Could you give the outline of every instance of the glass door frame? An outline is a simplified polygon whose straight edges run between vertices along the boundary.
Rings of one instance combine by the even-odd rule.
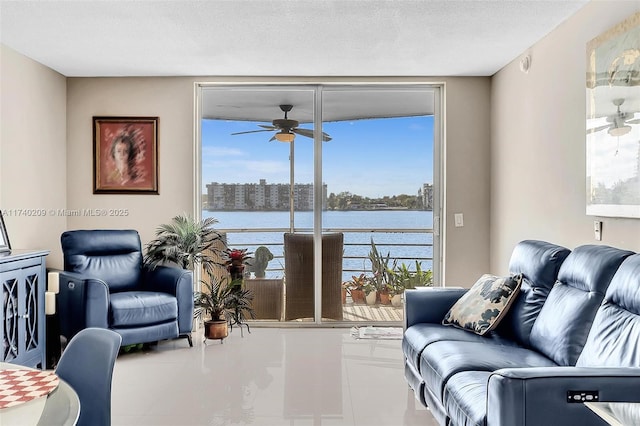
[[[314,134],[314,210],[313,214],[314,262],[314,321],[296,322],[287,321],[281,322],[265,322],[264,326],[326,326],[327,322],[322,321],[322,210],[323,187],[322,182],[322,103],[324,90],[378,90],[409,89],[413,88],[422,90],[429,89],[434,91],[433,164],[433,252],[432,267],[434,283],[441,283],[443,276],[444,237],[442,230],[443,207],[445,203],[444,155],[445,137],[444,114],[445,82],[411,81],[402,78],[364,79],[345,80],[321,79],[312,82],[307,79],[272,79],[248,81],[240,78],[229,78],[219,82],[194,82],[194,113],[193,166],[194,204],[193,217],[200,221],[202,217],[202,133],[201,129],[203,89],[207,87],[234,89],[234,87],[250,88],[254,90],[273,90],[279,87],[301,90],[313,90],[314,118],[313,122]],[[354,326],[354,321],[331,321],[331,326]],[[193,277],[199,283],[199,277]],[[290,224],[294,220],[290,216]]]

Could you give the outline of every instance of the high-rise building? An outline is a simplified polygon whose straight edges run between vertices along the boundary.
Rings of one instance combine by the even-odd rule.
[[[212,211],[219,210],[289,210],[290,184],[267,184],[266,179],[260,179],[258,184],[253,183],[235,184],[213,182],[207,185],[207,208]],[[313,210],[313,202],[314,196],[313,184],[294,184],[293,192],[294,208],[299,211],[304,210]],[[323,184],[322,208],[326,210],[327,202],[327,185]]]

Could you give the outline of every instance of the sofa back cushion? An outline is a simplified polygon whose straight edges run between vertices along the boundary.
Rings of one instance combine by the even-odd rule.
[[[640,254],[636,254],[625,259],[614,276],[607,290],[602,304],[598,309],[595,317],[584,348],[577,362],[577,366],[590,367],[640,367]]]
[[[531,347],[545,355],[561,366],[574,366],[584,346],[596,312],[602,301],[613,276],[624,259],[634,253],[602,245],[587,245],[578,247],[572,251],[563,263],[558,274],[558,280],[550,292],[532,328],[530,341]]]
[[[547,297],[557,278],[560,267],[571,251],[567,248],[546,242],[533,240],[524,240],[516,245],[512,253],[509,265],[509,273],[514,274],[521,274],[523,278],[519,294],[505,317],[497,328],[496,333],[503,337],[513,340],[524,346],[528,347],[532,327]]]
[[[65,271],[81,273],[87,277],[100,279],[106,282],[111,291],[122,291],[137,288],[140,283],[142,272],[142,254],[140,238],[136,230],[76,230],[64,232],[61,237],[61,242],[64,259],[64,267]]]

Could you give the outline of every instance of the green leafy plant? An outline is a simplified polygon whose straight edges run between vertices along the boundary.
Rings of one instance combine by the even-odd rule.
[[[393,277],[392,277],[394,269],[396,268],[397,260],[391,261],[390,251],[386,255],[382,255],[377,248],[375,243],[372,237],[371,242],[371,248],[368,256],[371,263],[371,270],[373,275],[371,278],[377,290],[383,292],[388,291],[392,283]]]
[[[185,215],[180,215],[173,218],[171,223],[160,225],[156,232],[156,238],[149,242],[146,246],[145,264],[152,269],[163,264],[175,264],[182,268],[193,270],[196,265],[201,265],[208,274],[212,273],[217,266],[221,265],[220,261],[225,253],[226,246],[223,236],[212,227],[218,222],[213,218],[206,218],[199,221]]]
[[[232,319],[235,307],[232,296],[235,287],[229,283],[225,278],[218,280],[214,277],[210,277],[211,283],[205,281],[201,281],[204,291],[194,293],[194,307],[197,308],[197,316],[201,319],[208,319],[213,321],[220,320],[224,320],[228,321]]]

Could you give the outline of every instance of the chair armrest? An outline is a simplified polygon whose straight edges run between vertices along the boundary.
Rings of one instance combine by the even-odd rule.
[[[168,293],[176,297],[178,305],[178,325],[180,334],[190,333],[193,325],[194,296],[193,281],[193,275],[192,271],[173,267],[159,266],[153,269],[145,268],[143,287],[148,291],[155,291]]]
[[[88,277],[78,273],[59,271],[59,292],[57,296],[57,310],[60,321],[60,333],[69,340],[80,330],[91,327],[108,328],[109,298],[110,300],[108,285],[102,280]]]
[[[405,290],[405,300],[404,325],[405,329],[415,324],[422,323],[441,323],[444,317],[453,304],[464,294],[469,290],[462,288],[447,288],[439,287],[433,288],[412,289]]]
[[[615,402],[640,402],[640,394],[637,390],[640,379],[640,368],[539,367],[541,368],[512,368],[496,370],[489,376],[487,399],[487,426],[528,425],[574,424],[587,425],[602,425],[600,418],[580,401],[569,402],[571,392],[597,392],[598,401]]]

